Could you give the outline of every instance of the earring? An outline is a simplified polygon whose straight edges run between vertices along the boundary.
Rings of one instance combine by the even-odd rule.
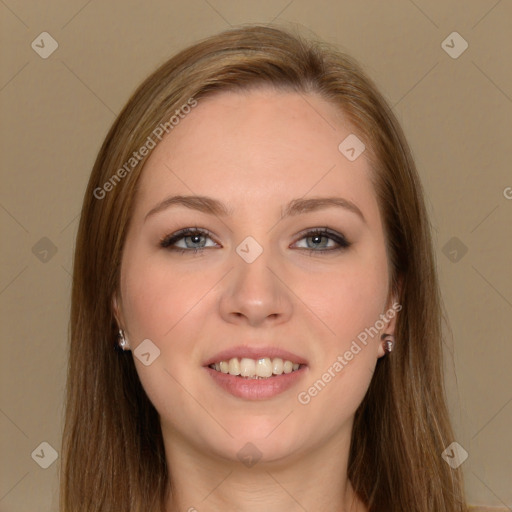
[[[394,335],[385,334],[381,337],[384,341],[384,349],[386,353],[391,353],[394,347]]]
[[[119,330],[119,336],[118,334],[119,339],[118,344],[120,348],[124,351],[129,349],[128,341],[127,340],[122,329]]]

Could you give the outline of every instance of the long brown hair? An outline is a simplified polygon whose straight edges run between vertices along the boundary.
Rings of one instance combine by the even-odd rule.
[[[390,271],[390,289],[403,307],[396,322],[396,347],[390,356],[379,359],[370,387],[355,416],[349,459],[349,480],[371,512],[464,512],[465,508],[461,471],[451,469],[440,454],[454,440],[445,401],[442,368],[442,310],[427,214],[421,185],[408,145],[397,120],[380,93],[354,60],[329,46],[272,26],[245,26],[210,37],[178,53],[143,82],[129,100],[111,128],[99,152],[86,191],[77,238],[73,276],[68,383],[61,480],[61,512],[161,512],[171,489],[158,414],[140,384],[132,357],[116,351],[117,327],[112,308],[112,296],[118,291],[121,257],[132,205],[146,157],[127,168],[131,156],[153,136],[155,128],[165,122],[192,98],[196,101],[216,91],[266,85],[297,92],[319,94],[346,115],[365,144],[372,169],[372,176],[384,225]]]

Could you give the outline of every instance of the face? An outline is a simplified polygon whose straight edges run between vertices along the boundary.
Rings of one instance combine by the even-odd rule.
[[[235,460],[248,441],[256,446],[262,459],[270,461],[300,455],[315,448],[346,441],[355,412],[367,390],[378,358],[383,355],[381,334],[393,332],[394,322],[388,301],[388,268],[382,223],[365,153],[351,162],[337,147],[354,130],[335,107],[318,96],[261,89],[247,92],[221,92],[199,101],[197,105],[152,152],[142,174],[123,254],[120,293],[113,301],[120,325],[125,328],[141,383],[160,416],[165,441],[217,457]]]

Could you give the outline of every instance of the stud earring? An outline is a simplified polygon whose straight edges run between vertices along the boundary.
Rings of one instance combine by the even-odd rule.
[[[393,351],[395,341],[393,335],[385,334],[381,337],[384,341],[384,349],[386,353],[389,353]]]
[[[119,336],[118,334],[119,339],[118,344],[120,348],[124,351],[129,349],[129,347],[128,342],[122,329],[119,330]]]

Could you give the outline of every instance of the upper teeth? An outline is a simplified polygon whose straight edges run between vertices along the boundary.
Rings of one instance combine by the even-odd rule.
[[[228,361],[222,361],[210,365],[210,368],[214,369],[223,373],[249,378],[267,378],[273,375],[280,375],[283,373],[287,374],[299,369],[300,364],[288,360],[284,360],[280,358],[272,358],[267,357],[255,360],[248,358],[233,358]]]

